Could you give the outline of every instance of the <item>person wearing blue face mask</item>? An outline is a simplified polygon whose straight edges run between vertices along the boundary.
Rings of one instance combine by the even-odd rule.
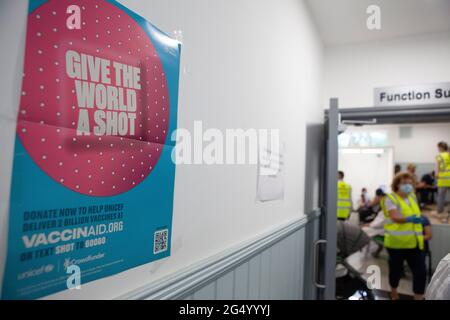
[[[391,288],[391,298],[396,301],[399,297],[397,289],[401,277],[404,259],[406,260],[413,274],[413,284],[414,298],[419,300],[423,299],[426,281],[426,267],[423,259],[424,239],[421,212],[415,193],[415,181],[413,176],[409,173],[400,173],[395,176],[391,187],[393,192],[385,197],[383,206],[385,215],[384,234],[384,247],[389,251],[389,281]]]

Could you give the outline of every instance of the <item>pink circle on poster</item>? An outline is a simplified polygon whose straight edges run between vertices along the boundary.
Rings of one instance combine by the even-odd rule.
[[[18,136],[24,147],[35,163],[57,182],[78,193],[95,196],[112,196],[128,191],[143,181],[154,168],[159,159],[166,140],[169,124],[169,96],[166,79],[160,58],[146,32],[127,14],[115,6],[105,1],[80,0],[76,2],[81,10],[81,30],[69,30],[66,25],[67,9],[74,2],[65,0],[50,0],[33,11],[29,17],[21,101],[17,129]],[[88,85],[93,84],[95,95],[93,108],[80,108],[75,82],[76,78],[69,77],[66,64],[66,54],[70,50],[80,55],[75,62],[86,62],[87,78]],[[140,90],[118,74],[122,82],[118,85],[114,63],[120,64],[129,71],[134,67],[140,69]],[[97,80],[98,61],[97,57],[110,62],[110,84],[102,83],[102,76]],[[89,121],[88,135],[80,135],[79,128],[80,112],[87,114]],[[110,102],[103,110],[98,106],[104,104],[101,98],[97,102],[97,91],[99,97],[111,97]],[[117,90],[117,100],[115,94],[102,95],[104,87],[112,86],[111,92]],[[134,100],[133,95],[130,91],[136,92]],[[132,102],[136,101],[135,109]],[[119,107],[115,107],[114,100]]]

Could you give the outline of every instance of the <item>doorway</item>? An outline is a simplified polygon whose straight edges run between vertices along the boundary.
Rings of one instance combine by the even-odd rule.
[[[450,122],[450,105],[385,107],[349,108],[339,108],[338,99],[334,98],[330,100],[330,108],[325,113],[325,152],[322,178],[321,199],[322,212],[320,234],[320,250],[321,262],[318,266],[317,273],[320,277],[318,289],[318,299],[335,299],[336,289],[335,285],[336,263],[336,245],[337,233],[336,229],[337,191],[337,179],[336,174],[339,168],[339,161],[353,152],[363,157],[363,149],[372,151],[365,151],[364,157],[372,158],[371,162],[376,163],[374,154],[381,153],[382,148],[384,161],[378,161],[376,165],[385,166],[391,165],[396,161],[391,158],[395,148],[383,147],[378,148],[361,146],[348,148],[347,154],[339,152],[339,137],[349,125],[364,125],[368,126],[384,124],[410,124]],[[392,177],[387,174],[383,179],[388,182]],[[380,149],[377,151],[372,149]]]

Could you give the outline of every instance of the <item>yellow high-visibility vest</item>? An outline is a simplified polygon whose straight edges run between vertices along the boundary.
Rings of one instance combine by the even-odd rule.
[[[386,194],[385,197],[384,195],[380,201],[380,206],[385,218],[388,217],[389,217],[389,213],[388,213],[385,205],[385,201],[387,196]]]
[[[385,218],[384,229],[384,245],[386,248],[399,249],[412,249],[419,247],[420,251],[424,249],[424,245],[423,228],[422,223],[395,223],[390,217],[385,206],[385,197],[381,204]],[[414,194],[408,195],[409,206],[401,197],[395,193],[386,195],[396,205],[399,213],[406,217],[413,216],[421,217],[421,213],[419,205],[417,204],[417,200]]]
[[[439,187],[450,187],[450,153],[448,152],[442,152],[437,156],[437,160],[439,165],[439,172],[438,176],[437,185]]]
[[[349,217],[351,210],[352,206],[351,199],[351,186],[343,181],[338,181],[337,212],[337,217],[340,219],[346,219]]]

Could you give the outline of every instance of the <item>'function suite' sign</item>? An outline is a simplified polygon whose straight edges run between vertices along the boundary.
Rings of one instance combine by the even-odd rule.
[[[70,277],[81,270],[81,284],[120,272],[170,255],[170,246],[175,168],[170,156],[175,145],[170,141],[170,134],[176,129],[180,47],[178,42],[169,38],[144,19],[113,0],[30,0],[21,98],[17,126],[10,203],[7,259],[3,281],[2,299],[33,299],[68,289]]]
[[[445,83],[441,83],[417,85],[385,87],[374,89],[374,106],[401,106],[424,105],[436,105],[450,103],[450,82]]]

